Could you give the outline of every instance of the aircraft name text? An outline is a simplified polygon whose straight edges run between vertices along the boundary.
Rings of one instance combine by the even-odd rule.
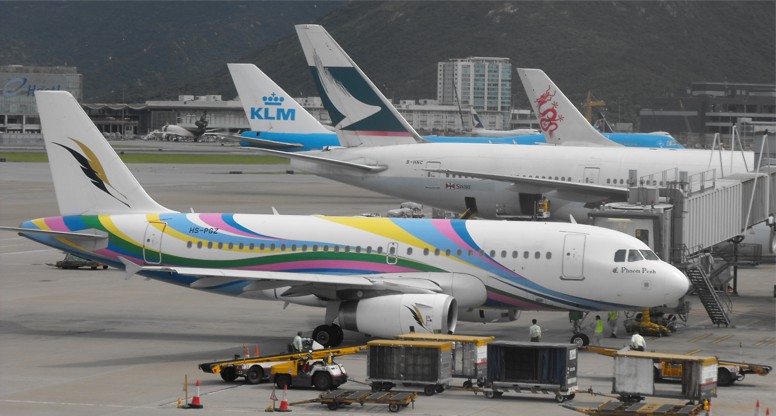
[[[190,227],[189,232],[191,234],[217,234],[219,229],[218,228],[198,227]]]

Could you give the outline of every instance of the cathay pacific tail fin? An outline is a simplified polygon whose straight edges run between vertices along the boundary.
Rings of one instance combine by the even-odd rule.
[[[332,133],[310,114],[295,100],[290,96],[271,79],[253,64],[229,63],[228,67],[250,125],[251,130],[257,132],[269,132],[303,134],[324,133]]]
[[[522,82],[533,109],[539,121],[540,128],[548,144],[580,146],[621,146],[602,135],[590,124],[573,104],[566,97],[543,71],[539,69],[528,69],[518,68],[517,72]]]
[[[342,145],[347,147],[366,146],[377,146],[425,142],[329,34],[324,28],[318,25],[297,25],[296,30],[306,58],[324,105],[329,113]]]
[[[61,215],[84,215],[173,212],[154,201],[141,186],[71,94],[65,91],[37,91],[35,95],[41,122],[42,131],[50,165],[57,199]]]

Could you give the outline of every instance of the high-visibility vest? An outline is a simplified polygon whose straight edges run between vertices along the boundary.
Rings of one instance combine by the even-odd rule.
[[[604,326],[603,321],[599,319],[596,322],[595,332],[598,333],[602,333],[604,330]]]
[[[616,311],[613,311],[609,312],[609,320],[612,321],[617,320],[618,316],[618,312]]]

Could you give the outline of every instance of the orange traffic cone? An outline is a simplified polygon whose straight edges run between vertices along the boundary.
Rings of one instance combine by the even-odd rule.
[[[770,416],[770,409],[768,408],[766,408],[766,416]]]
[[[195,396],[193,397],[191,402],[188,406],[189,408],[193,408],[200,409],[204,407],[201,402],[200,397],[200,381],[198,378],[196,382],[196,387],[197,391]]]
[[[254,353],[254,357],[259,357],[259,348],[257,344],[255,347]]]
[[[280,407],[275,411],[282,412],[291,412],[291,411],[288,404],[287,397],[287,386],[284,386],[283,399],[280,404]]]
[[[760,403],[758,399],[756,402],[756,406],[754,416],[760,416]]]

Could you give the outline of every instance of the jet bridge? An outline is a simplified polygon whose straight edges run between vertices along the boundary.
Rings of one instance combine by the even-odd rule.
[[[728,313],[731,303],[727,291],[728,282],[737,275],[729,273],[729,266],[736,266],[737,256],[716,255],[721,245],[733,243],[733,253],[737,253],[738,244],[745,238],[745,232],[756,224],[769,224],[772,242],[774,231],[774,213],[776,209],[776,166],[767,166],[754,173],[737,174],[719,178],[714,170],[692,174],[675,169],[641,177],[633,170],[630,174],[630,189],[628,202],[606,204],[589,213],[589,223],[627,233],[641,239],[661,257],[684,270],[714,323],[729,325]],[[722,265],[715,264],[715,260],[720,257],[725,259]]]

